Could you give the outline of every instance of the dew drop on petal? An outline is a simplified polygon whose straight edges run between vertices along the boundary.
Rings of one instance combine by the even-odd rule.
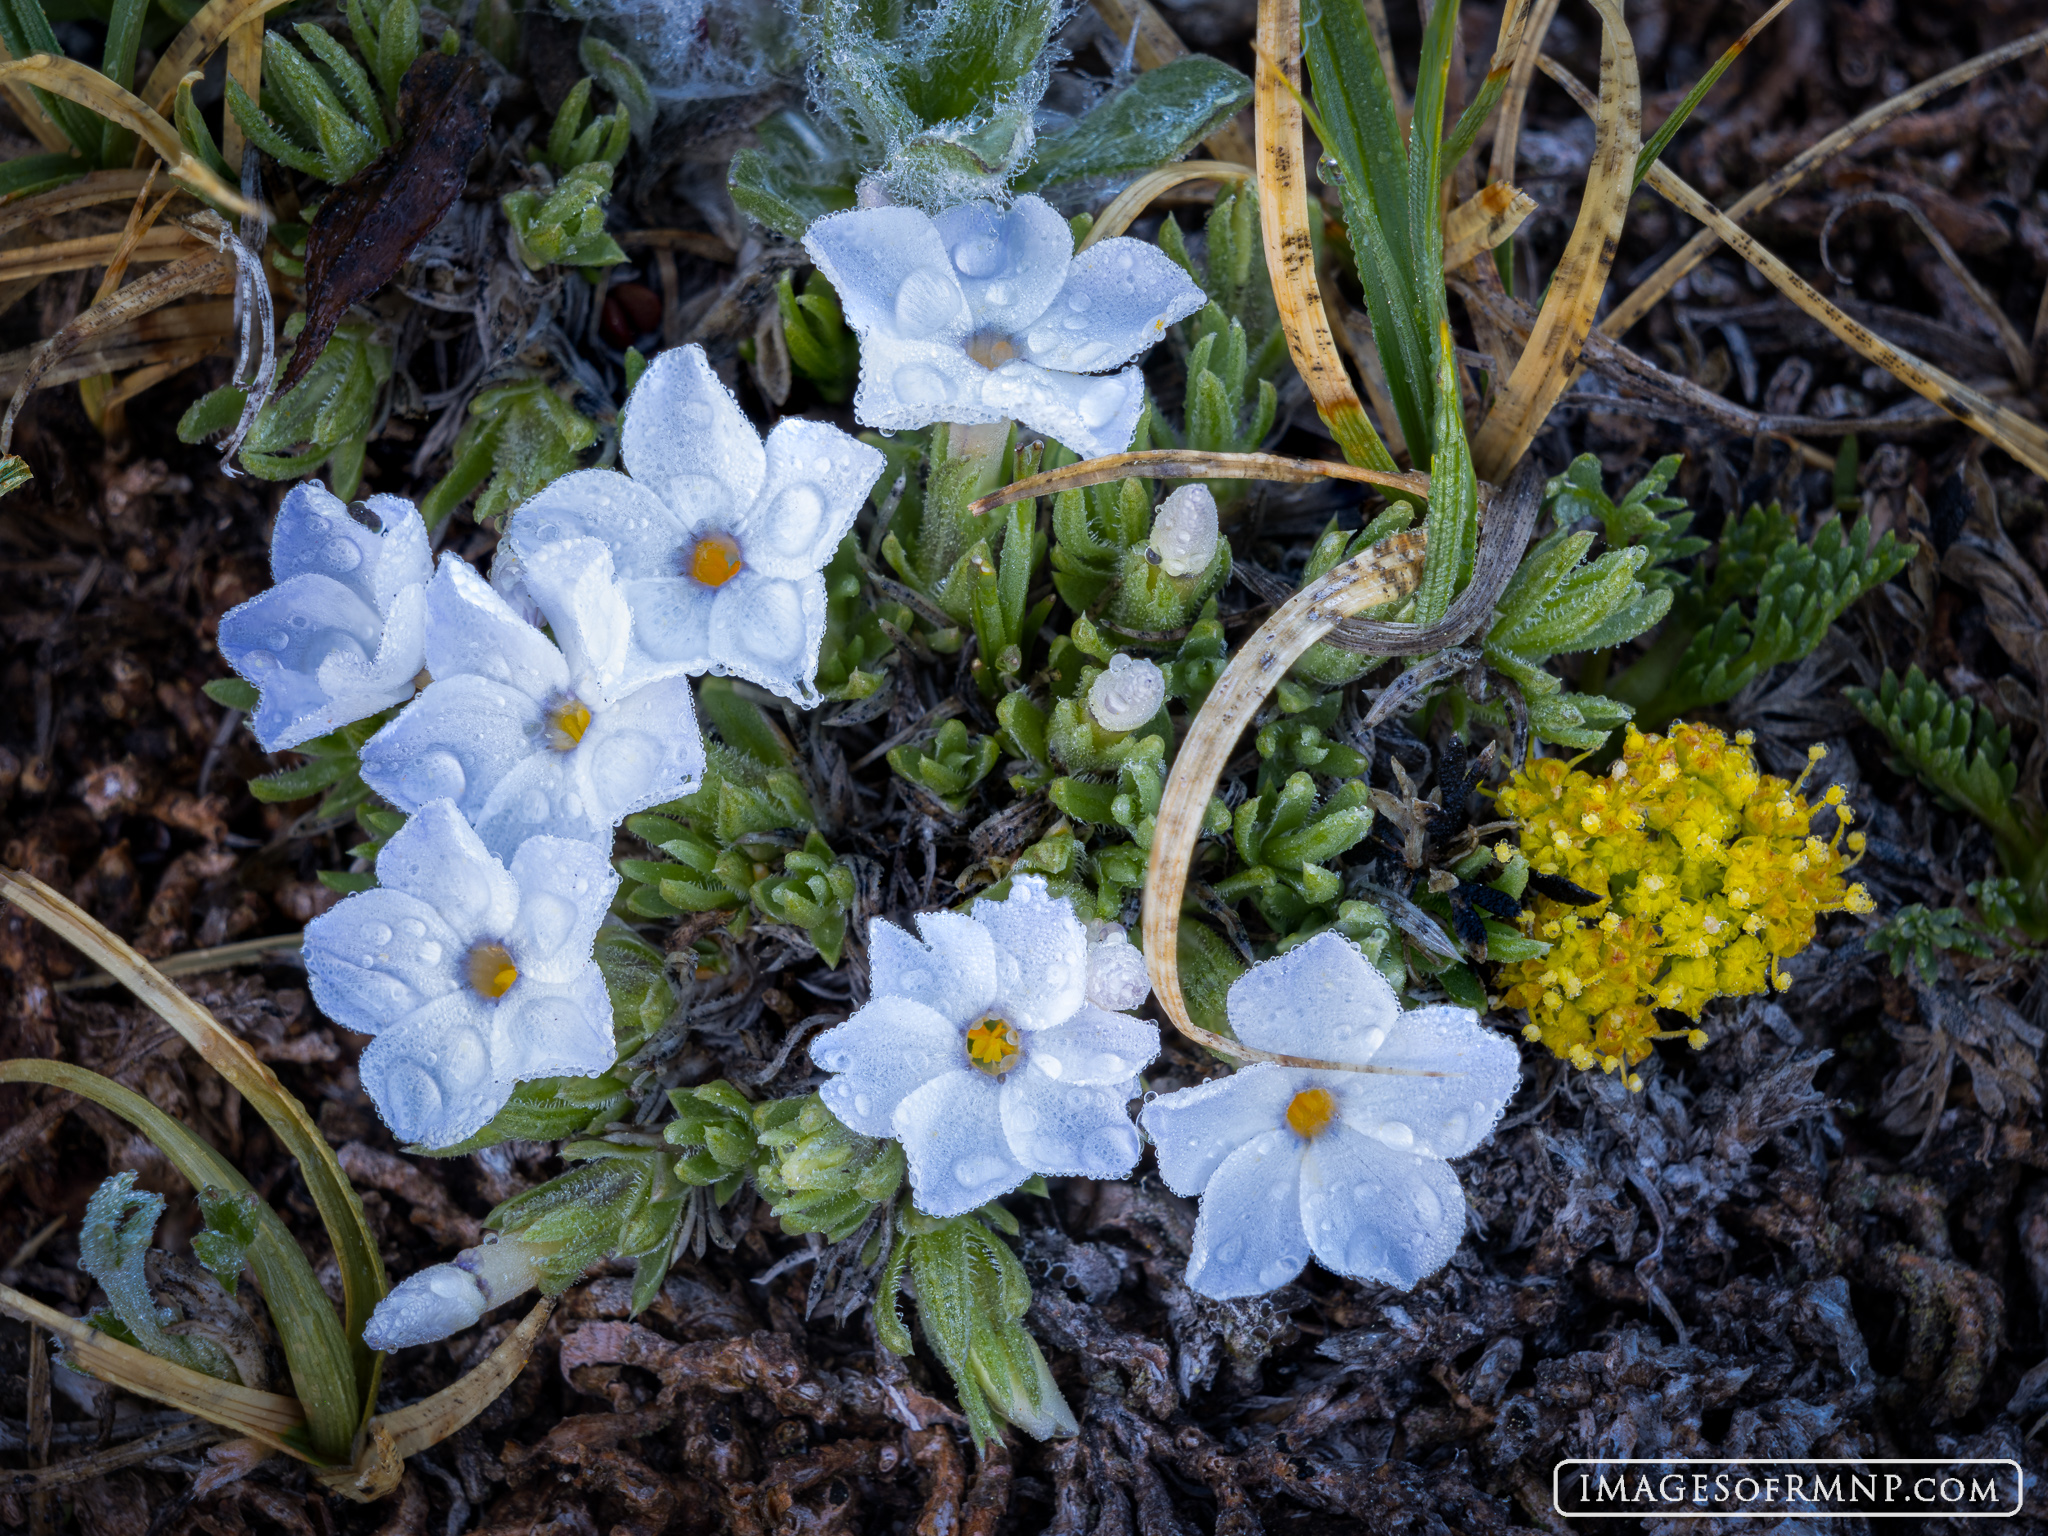
[[[1418,1215],[1425,1224],[1434,1224],[1440,1220],[1443,1214],[1442,1203],[1433,1190],[1422,1184],[1417,1184],[1411,1192],[1413,1203]]]
[[[769,544],[786,556],[799,557],[811,551],[826,515],[823,499],[813,485],[800,483],[786,487],[777,496],[766,517],[765,531]]]
[[[853,1100],[853,1107],[857,1115],[866,1116],[871,1113],[872,1104],[868,1095],[858,1093]]]
[[[963,1186],[971,1188],[985,1184],[1002,1176],[1006,1169],[1006,1164],[998,1157],[983,1155],[962,1158],[955,1163],[953,1170],[955,1180]]]
[[[324,561],[330,570],[338,572],[351,571],[362,563],[362,552],[356,544],[345,538],[335,538],[327,543],[323,551]]]
[[[1217,1263],[1227,1265],[1235,1263],[1243,1254],[1245,1243],[1242,1235],[1233,1235],[1222,1243],[1215,1252],[1214,1258]]]
[[[363,931],[363,937],[371,946],[381,948],[391,943],[394,936],[393,931],[389,926],[382,923],[370,923]]]
[[[1049,1077],[1057,1080],[1062,1077],[1064,1066],[1057,1056],[1049,1052],[1038,1054],[1036,1059],[1039,1070]]]
[[[431,965],[436,963],[441,959],[442,949],[439,944],[431,940],[426,940],[419,944],[417,950],[417,957],[421,963]]]
[[[846,1070],[850,1063],[850,1059],[846,1050],[834,1049],[820,1053],[814,1053],[813,1058],[814,1062],[820,1069],[830,1073],[837,1073]]]
[[[943,329],[956,319],[960,308],[960,296],[957,287],[945,278],[924,269],[913,270],[898,289],[893,315],[900,334],[913,339],[927,337]]]
[[[1012,295],[1010,286],[1007,282],[997,281],[989,284],[984,293],[985,302],[992,306],[1003,306],[1009,303]]]
[[[1078,289],[1069,293],[1067,297],[1067,303],[1069,308],[1077,313],[1084,313],[1092,307],[1092,298],[1085,292]]]
[[[1258,1282],[1263,1289],[1270,1290],[1275,1289],[1293,1276],[1296,1267],[1285,1258],[1277,1258],[1267,1262],[1259,1271]]]
[[[952,261],[958,271],[971,278],[987,277],[999,269],[1002,261],[1002,245],[999,237],[990,234],[962,239],[952,250]]]
[[[1416,1140],[1414,1130],[1407,1124],[1397,1121],[1384,1121],[1374,1128],[1374,1134],[1386,1145],[1397,1150],[1406,1150],[1412,1148]]]
[[[1446,1144],[1460,1144],[1465,1139],[1469,1122],[1466,1114],[1462,1111],[1449,1114],[1443,1124],[1443,1139]]]
[[[1359,1049],[1368,1056],[1379,1048],[1385,1038],[1385,1030],[1378,1026],[1370,1026],[1361,1032],[1359,1039]]]
[[[466,784],[466,775],[460,762],[452,753],[445,751],[431,751],[423,754],[399,774],[399,782],[403,793],[417,806],[439,798],[460,799]]]
[[[947,394],[945,379],[935,368],[924,364],[910,364],[896,370],[891,381],[894,392],[904,405],[917,408],[934,407],[943,403]]]
[[[1124,387],[1119,381],[1106,380],[1082,394],[1076,403],[1076,410],[1085,424],[1092,429],[1098,429],[1108,424],[1118,413],[1124,403]]]

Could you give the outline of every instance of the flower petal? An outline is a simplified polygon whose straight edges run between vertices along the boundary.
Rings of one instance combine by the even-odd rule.
[[[924,1004],[957,1028],[964,1029],[987,1013],[996,998],[995,946],[988,932],[964,914],[934,912],[917,915],[924,943],[879,916],[871,921],[869,932],[870,989],[872,997],[901,997]]]
[[[976,328],[1011,336],[1039,318],[1068,281],[1074,243],[1068,222],[1040,197],[1026,194],[1004,212],[983,201],[956,205],[932,220],[949,253],[951,266],[972,310]]]
[[[398,891],[424,902],[446,922],[465,946],[481,938],[502,939],[520,910],[520,881],[491,855],[451,800],[439,799],[420,806],[377,854],[379,888]]]
[[[990,375],[981,390],[982,405],[998,418],[1011,416],[1087,458],[1122,453],[1129,447],[1143,408],[1144,388],[1141,372],[1134,367],[1110,376],[1090,376],[1054,371],[1020,358],[1005,362]]]
[[[647,683],[595,714],[581,741],[570,755],[582,796],[595,818],[610,827],[639,810],[691,793],[701,782],[705,766],[705,754],[686,678],[672,677]]]
[[[304,482],[289,491],[279,508],[272,535],[271,566],[274,581],[280,585],[298,576],[315,576],[345,586],[367,606],[381,612],[373,575],[382,554],[379,534],[350,516],[344,503],[318,482]]]
[[[464,940],[429,904],[397,890],[377,889],[353,894],[307,924],[304,947],[310,989],[323,1012],[347,1029],[375,1035],[434,1000],[458,990]]]
[[[365,783],[403,810],[413,812],[430,800],[448,798],[473,822],[503,778],[539,750],[538,737],[544,719],[539,703],[515,688],[481,676],[456,674],[432,683],[405,711],[370,738],[361,751],[360,766]]]
[[[887,461],[879,451],[826,423],[787,417],[773,428],[765,441],[766,477],[760,499],[744,520],[743,559],[763,574],[794,579],[822,570],[850,528]]]
[[[973,316],[944,241],[931,218],[909,207],[857,209],[829,216],[812,224],[804,238],[805,247],[838,294],[846,320],[863,338],[863,375],[868,370],[867,343],[870,334],[910,342],[962,342],[974,327]]]
[[[222,655],[236,671],[261,691],[252,726],[265,750],[282,750],[390,707],[410,696],[424,642],[416,619],[409,618],[400,635],[388,636],[384,620],[355,590],[324,575],[298,575],[231,609],[220,621],[218,642]]]
[[[826,595],[822,576],[814,573],[793,581],[743,569],[719,588],[711,610],[709,645],[713,672],[745,679],[810,709],[821,702],[814,685],[819,653],[826,627]]]
[[[711,618],[719,591],[680,576],[633,579],[622,584],[632,619],[632,649],[629,656],[627,678],[696,675],[711,670],[714,664],[711,643]]]
[[[1106,1011],[1084,1003],[1065,1023],[1033,1033],[1028,1043],[1027,1061],[1048,1078],[1062,1083],[1106,1086],[1126,1081],[1144,1069],[1158,1055],[1160,1040],[1158,1028],[1150,1022]]]
[[[622,473],[606,469],[577,470],[549,484],[515,511],[506,529],[511,548],[522,555],[566,539],[591,538],[603,543],[612,553],[615,576],[622,580],[675,576],[696,526],[691,517],[710,509],[702,501],[676,507]]]
[[[1295,1277],[1307,1262],[1310,1247],[1303,1229],[1299,1193],[1303,1169],[1298,1139],[1284,1129],[1264,1133],[1236,1149],[1216,1171],[1204,1190],[1186,1275],[1189,1288],[1219,1301],[1265,1294]]]
[[[577,772],[571,754],[541,748],[517,763],[494,785],[487,799],[471,818],[486,847],[509,864],[525,841],[535,836],[552,835],[610,847],[614,824],[592,800],[585,777]]]
[[[811,1059],[821,1070],[835,1074],[819,1091],[828,1108],[852,1129],[869,1136],[892,1136],[894,1111],[910,1094],[935,1078],[957,1073],[966,1060],[960,1029],[920,1002],[893,996],[879,997],[857,1010],[847,1021],[817,1037],[810,1045]]]
[[[610,1001],[601,970],[587,958],[566,982],[528,981],[524,975],[499,1003],[492,1016],[492,1072],[495,1080],[507,1084],[550,1076],[595,1076],[609,1069],[616,1056]]]
[[[1201,309],[1207,297],[1176,262],[1155,246],[1134,238],[1118,237],[1098,242],[1074,257],[1058,297],[1024,330],[1022,354],[1026,359],[1063,372],[1086,373],[1118,367],[1136,358],[1163,338],[1166,327]]]
[[[1228,1020],[1240,1040],[1259,1049],[1323,1060],[1362,1064],[1373,1060],[1401,1012],[1390,985],[1350,942],[1335,932],[1324,932],[1284,954],[1256,965],[1230,987],[1227,1002]]]
[[[1295,1093],[1309,1081],[1309,1074],[1268,1063],[1255,1063],[1212,1081],[1154,1098],[1140,1113],[1140,1123],[1155,1144],[1161,1177],[1173,1191],[1184,1196],[1199,1195],[1224,1161],[1240,1147],[1285,1124],[1285,1112]]]
[[[626,403],[621,455],[634,481],[686,519],[709,521],[738,517],[757,500],[766,464],[759,436],[730,391],[711,368],[702,347],[694,344],[660,353],[648,367]]]
[[[903,1099],[892,1116],[891,1126],[906,1155],[916,1208],[928,1215],[945,1218],[963,1214],[1020,1185],[1032,1172],[1012,1155],[1001,1122],[1001,1090],[994,1080],[972,1069],[932,1078]]]
[[[503,937],[517,966],[522,985],[528,977],[543,983],[567,984],[588,968],[595,938],[619,883],[603,851],[585,842],[544,835],[525,840],[514,855],[509,870],[520,894],[517,920]]]
[[[999,1090],[1002,1124],[1012,1155],[1032,1171],[1046,1175],[1117,1179],[1127,1177],[1140,1155],[1141,1142],[1121,1099],[1108,1088],[1073,1086],[1049,1077],[1028,1060],[1023,1068],[1008,1073]]]
[[[1456,1251],[1465,1229],[1465,1202],[1456,1174],[1442,1160],[1395,1150],[1378,1139],[1357,1132],[1339,1122],[1311,1141],[1302,1162],[1300,1213],[1316,1257],[1329,1270],[1352,1278],[1386,1283],[1408,1289],[1443,1266]]]
[[[398,594],[409,587],[423,587],[433,576],[434,559],[425,525],[414,503],[396,495],[380,494],[367,497],[366,508],[378,518],[382,530],[377,558],[367,577],[372,601],[380,610],[388,614]]]
[[[1069,901],[1049,895],[1043,878],[1021,875],[1013,880],[1011,895],[1002,902],[976,901],[972,910],[972,919],[988,930],[994,942],[997,973],[996,1010],[1022,1030],[1042,1030],[1067,1021],[1083,1003],[1086,982],[1087,936]]]
[[[958,341],[907,341],[877,333],[862,337],[860,378],[855,400],[855,417],[862,424],[887,431],[908,430],[943,421],[967,425],[990,423],[1005,419],[1003,410],[984,401],[984,390],[992,375],[969,356]]]
[[[1441,1005],[1400,1013],[1371,1062],[1375,1065],[1440,1076],[1332,1073],[1324,1084],[1337,1094],[1343,1124],[1394,1146],[1445,1159],[1469,1153],[1487,1136],[1520,1082],[1519,1050],[1511,1040],[1482,1026],[1472,1010]]]
[[[593,538],[561,540],[522,555],[522,581],[545,617],[576,688],[610,695],[624,672],[631,635],[631,615],[623,592],[615,581],[609,549]]]
[[[437,681],[469,673],[498,681],[537,701],[568,687],[569,671],[561,653],[539,630],[525,623],[469,564],[453,554],[445,554],[428,590],[425,659],[428,670]]]
[[[363,1051],[358,1068],[360,1080],[382,1117],[402,1143],[447,1148],[484,1126],[511,1095],[512,1080],[498,1080],[491,1063],[492,1008],[465,988],[427,1005],[380,1035]]]

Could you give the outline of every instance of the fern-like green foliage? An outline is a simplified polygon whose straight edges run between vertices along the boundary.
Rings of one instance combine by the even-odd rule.
[[[1812,651],[1837,619],[1865,594],[1902,571],[1913,557],[1913,546],[1900,544],[1889,530],[1873,543],[1867,518],[1849,526],[1838,517],[1822,522],[1810,542],[1800,539],[1795,518],[1774,503],[1768,507],[1754,505],[1725,526],[1710,567],[1702,564],[1677,591],[1669,623],[1650,650],[1615,682],[1609,693],[1637,709],[1639,721],[1652,729],[1677,716],[1725,701],[1774,666],[1798,660]]]
[[[996,738],[971,732],[958,720],[944,721],[933,739],[924,744],[910,743],[891,749],[886,758],[894,772],[935,796],[956,812],[964,810],[974,787],[991,772],[1002,754]]]
[[[2048,937],[2048,812],[2032,795],[2018,788],[2018,766],[2010,760],[2011,731],[1997,724],[1990,711],[1966,698],[1954,698],[1915,667],[1902,680],[1888,669],[1877,689],[1852,688],[1845,691],[1867,721],[1884,735],[1893,752],[1893,767],[1920,779],[1947,805],[1971,813],[1990,831],[2007,880],[1972,884],[1971,890],[1985,916],[2001,926],[2018,928],[2037,939]]]
[[[1865,938],[1865,948],[1888,958],[1892,976],[1903,976],[1911,963],[1930,985],[1937,979],[1942,953],[1962,953],[1985,959],[1996,953],[1994,935],[1981,923],[1955,907],[1930,909],[1918,903],[1902,907]]]
[[[419,504],[428,528],[437,527],[465,498],[482,486],[471,515],[479,523],[504,516],[556,479],[579,467],[581,454],[596,441],[597,425],[570,406],[545,380],[531,379],[484,389],[470,404],[468,417],[455,444],[450,470]]]
[[[625,261],[625,253],[605,228],[605,211],[613,185],[614,169],[610,161],[600,158],[585,162],[564,173],[549,190],[526,188],[503,195],[499,202],[513,230],[522,262],[536,272],[549,265],[608,267]]]
[[[391,349],[374,341],[372,327],[364,321],[342,324],[299,384],[287,393],[273,396],[258,413],[240,456],[241,465],[263,479],[295,479],[317,473],[325,464],[327,481],[336,495],[351,500],[359,488],[369,432],[374,424],[379,396],[391,377]],[[235,425],[242,413],[247,393],[237,386],[224,386],[200,398],[180,419],[177,429],[181,440],[193,444]],[[296,315],[287,326],[287,336],[296,336],[304,326],[304,315]]]
[[[124,1170],[103,1182],[89,1199],[79,1235],[79,1265],[101,1285],[110,1305],[88,1319],[95,1328],[181,1366],[239,1385],[241,1380],[225,1351],[209,1340],[168,1331],[166,1326],[176,1315],[161,1313],[149,1288],[144,1268],[150,1240],[166,1206],[163,1195],[135,1189],[136,1173]]]
[[[592,161],[602,161],[616,170],[630,141],[631,124],[627,108],[621,103],[611,114],[589,115],[589,102],[594,82],[587,76],[571,89],[557,113],[545,147],[545,161],[555,172],[565,174]]]

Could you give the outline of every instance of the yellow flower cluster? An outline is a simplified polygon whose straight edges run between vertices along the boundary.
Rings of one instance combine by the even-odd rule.
[[[1661,1029],[1655,1010],[1668,1009],[1697,1021],[1710,999],[1790,987],[1777,963],[1812,943],[1818,913],[1873,909],[1865,889],[1842,878],[1865,844],[1862,833],[1844,834],[1853,818],[1840,785],[1820,797],[1839,818],[1832,840],[1823,841],[1808,830],[1815,808],[1800,794],[1807,774],[1794,783],[1758,771],[1746,731],[1731,739],[1712,727],[1679,723],[1664,737],[1628,730],[1623,753],[1607,775],[1592,775],[1555,758],[1531,761],[1500,790],[1497,806],[1520,825],[1521,850],[1534,871],[1567,879],[1600,899],[1575,908],[1539,896],[1520,919],[1528,934],[1553,946],[1546,955],[1503,967],[1503,1006],[1528,1009],[1526,1035],[1579,1067],[1626,1071],[1649,1055],[1654,1039],[1682,1038],[1703,1047],[1704,1031]],[[1815,746],[1808,767],[1825,755]]]

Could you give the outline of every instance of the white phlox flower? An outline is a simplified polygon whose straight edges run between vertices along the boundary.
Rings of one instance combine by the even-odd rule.
[[[363,1330],[363,1341],[373,1350],[388,1351],[437,1341],[478,1323],[486,1313],[540,1284],[535,1247],[523,1241],[492,1236],[449,1261],[419,1270],[398,1284],[378,1303]]]
[[[1403,1012],[1385,980],[1343,936],[1326,932],[1282,956],[1258,964],[1231,987],[1226,1008],[1233,1031],[1246,1045],[1280,1054],[1399,1069],[1401,1075],[1299,1069],[1258,1062],[1212,1082],[1154,1099],[1139,1117],[1156,1147],[1161,1176],[1177,1194],[1202,1197],[1186,1283],[1217,1300],[1267,1293],[1296,1276],[1311,1255],[1336,1274],[1410,1288],[1450,1259],[1465,1229],[1465,1204],[1458,1178],[1445,1159],[1471,1152],[1488,1134],[1519,1081],[1518,1050],[1509,1040],[1482,1027],[1471,1010],[1439,1005]]]
[[[871,1001],[811,1045],[813,1062],[834,1076],[819,1090],[825,1103],[848,1126],[865,1135],[897,1138],[904,1146],[916,1207],[934,1217],[958,1216],[1018,1186],[1034,1173],[1114,1179],[1128,1175],[1140,1152],[1137,1132],[1124,1108],[1160,1043],[1156,1026],[1090,1002],[1090,940],[1068,901],[1049,895],[1042,879],[1023,875],[1003,902],[978,901],[969,915],[940,911],[917,916],[920,940],[878,917],[869,927]]]
[[[612,1011],[592,945],[618,883],[604,852],[584,842],[544,836],[527,839],[507,866],[491,855],[452,802],[441,798],[418,808],[377,857],[378,888],[349,896],[307,926],[304,951],[311,992],[324,1012],[343,1027],[375,1036],[358,1065],[363,1087],[401,1142],[447,1147],[476,1132],[502,1108],[516,1082],[537,1077],[600,1075],[614,1062]]]
[[[281,504],[273,532],[271,557],[274,586],[231,610],[220,620],[218,645],[226,661],[261,693],[251,729],[267,752],[289,748],[400,703],[412,695],[424,650],[425,587],[434,570],[426,530],[414,504],[392,495],[371,496],[365,504],[381,526],[381,533],[356,520],[344,503],[315,481],[293,487]]]
[[[517,510],[508,527],[510,545],[522,563],[562,540],[593,539],[608,548],[632,618],[625,669],[628,681],[712,672],[745,679],[811,708],[820,702],[814,680],[827,620],[823,572],[885,464],[880,452],[826,423],[786,417],[762,440],[697,345],[662,352],[650,365],[627,402],[621,447],[628,474],[606,469],[581,470],[555,481]]]
[[[1026,194],[1004,211],[984,201],[961,204],[933,218],[909,207],[860,208],[822,218],[805,235],[804,246],[838,293],[847,322],[860,337],[860,380],[854,408],[861,423],[886,430],[910,429],[941,421],[971,425],[1015,419],[1089,458],[1122,452],[1132,440],[1143,404],[1143,378],[1131,361],[1160,340],[1166,327],[1199,309],[1207,299],[1182,268],[1154,246],[1125,236],[1103,240],[1076,255],[1068,222],[1041,198]]]
[[[433,681],[408,708],[364,745],[360,769],[367,784],[406,812],[443,797],[456,803],[494,854],[509,859],[527,838],[544,833],[596,843],[609,852],[613,828],[627,815],[691,791],[702,776],[704,755],[686,679],[671,676],[635,685],[626,677],[631,616],[607,550],[592,539],[567,539],[520,558],[519,583],[549,624],[555,641],[527,623],[467,562],[445,554],[427,594],[426,662]]]

